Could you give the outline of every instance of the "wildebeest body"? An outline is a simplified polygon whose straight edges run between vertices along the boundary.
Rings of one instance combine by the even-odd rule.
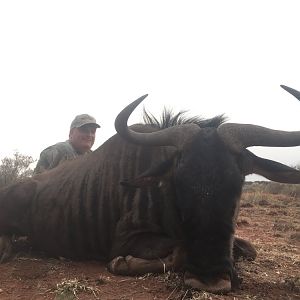
[[[238,202],[244,177],[240,175],[239,166],[217,136],[215,128],[206,128],[194,142],[186,147],[175,161],[178,172],[169,175],[153,185],[138,189],[120,186],[119,181],[128,178],[133,178],[176,154],[174,147],[142,147],[128,144],[117,135],[113,137],[93,153],[76,161],[67,162],[62,166],[47,173],[34,177],[37,182],[36,196],[31,203],[29,220],[33,220],[28,234],[35,247],[54,255],[78,258],[112,259],[113,257],[131,255],[150,259],[167,256],[177,244],[184,244],[188,255],[187,264],[195,273],[194,262],[205,272],[226,266],[226,270],[231,268],[231,246],[234,229],[233,218]],[[135,130],[154,131],[150,126],[135,126]],[[194,211],[200,212],[195,216]],[[192,153],[188,153],[192,149]]]
[[[143,223],[147,226],[152,225],[164,229],[165,233],[171,236],[177,235],[175,227],[179,227],[174,211],[173,197],[169,194],[170,202],[166,201],[161,188],[155,186],[137,189],[122,187],[119,182],[125,178],[132,178],[143,172],[175,151],[169,147],[152,148],[130,145],[117,136],[111,138],[93,153],[77,160],[65,163],[61,166],[46,173],[36,176],[37,186],[35,197],[31,203],[29,220],[33,220],[30,227],[30,236],[34,245],[39,248],[56,255],[71,257],[79,257],[110,258],[113,244],[116,239],[116,226],[129,218],[139,226]]]
[[[111,138],[95,151],[78,159],[66,162],[54,169],[0,190],[0,232],[5,249],[10,247],[6,237],[15,234],[28,236],[34,247],[56,256],[110,260],[109,269],[114,273],[127,275],[161,271],[184,264],[185,276],[185,283],[191,286],[215,292],[229,291],[235,284],[236,278],[233,262],[234,229],[245,175],[255,172],[273,180],[283,182],[300,183],[300,172],[284,165],[257,157],[245,148],[252,145],[277,146],[289,146],[300,145],[300,132],[287,133],[247,124],[223,124],[222,116],[198,124],[195,118],[186,123],[173,124],[164,128],[154,125],[135,125],[128,129],[127,120],[132,111],[145,97],[141,97],[122,111],[116,120],[116,128],[119,133]],[[0,249],[2,259],[6,255],[4,250]]]

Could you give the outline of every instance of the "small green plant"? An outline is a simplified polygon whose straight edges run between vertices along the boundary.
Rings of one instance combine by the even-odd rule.
[[[75,278],[76,279],[68,279],[70,280],[65,279],[60,283],[58,283],[55,291],[54,291],[56,295],[55,299],[58,300],[68,300],[79,299],[78,297],[78,293],[82,292],[86,292],[93,295],[96,299],[99,292],[100,291],[96,288],[88,285],[88,282],[85,280],[79,280]]]

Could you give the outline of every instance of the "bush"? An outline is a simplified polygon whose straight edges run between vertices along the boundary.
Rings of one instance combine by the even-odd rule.
[[[1,160],[0,169],[0,187],[2,187],[9,184],[17,181],[24,178],[29,177],[33,175],[33,169],[30,168],[30,165],[35,161],[31,156],[23,155],[18,152],[14,152],[13,157],[6,157]]]
[[[246,193],[263,193],[277,195],[284,195],[296,198],[300,198],[300,185],[298,184],[286,184],[274,182],[266,181],[262,181],[260,182],[247,182],[244,186],[243,191]]]

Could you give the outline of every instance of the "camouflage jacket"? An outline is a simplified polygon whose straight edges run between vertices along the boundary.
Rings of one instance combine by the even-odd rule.
[[[40,157],[34,170],[34,174],[42,173],[43,171],[51,169],[55,167],[65,160],[73,159],[80,155],[76,151],[72,146],[69,141],[70,140],[68,140],[64,142],[60,142],[54,145],[50,146],[45,149],[40,153]]]

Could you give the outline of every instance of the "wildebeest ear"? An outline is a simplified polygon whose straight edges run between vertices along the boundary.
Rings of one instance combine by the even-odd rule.
[[[160,163],[159,163],[145,171],[145,172],[132,179],[126,180],[121,181],[120,184],[124,186],[131,187],[144,187],[158,185],[160,184],[161,180],[170,170],[172,168],[174,159],[177,155],[178,154],[174,155],[170,158]]]
[[[253,171],[253,173],[263,176],[268,179],[272,181],[283,183],[298,184],[300,183],[300,171],[275,161],[270,160],[261,158],[256,156],[254,160]]]

